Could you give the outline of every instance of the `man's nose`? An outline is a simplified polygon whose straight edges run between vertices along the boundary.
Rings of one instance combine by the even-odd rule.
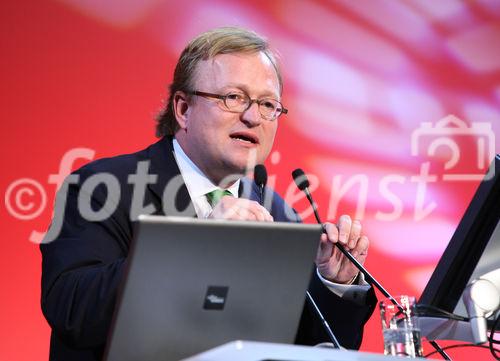
[[[263,121],[259,108],[259,104],[255,101],[252,101],[249,108],[241,114],[241,120],[250,127],[257,126]]]

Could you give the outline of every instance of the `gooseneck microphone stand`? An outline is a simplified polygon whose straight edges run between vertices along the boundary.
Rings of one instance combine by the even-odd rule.
[[[307,289],[306,291],[306,297],[308,301],[312,306],[313,310],[319,319],[323,327],[334,347],[334,348],[340,349],[342,347],[337,339],[316,303],[311,295]],[[264,201],[265,187],[267,183],[267,172],[265,166],[261,164],[257,164],[254,169],[254,181],[259,189],[260,197],[260,204],[264,207]]]
[[[402,312],[404,312],[403,308],[389,292],[368,272],[364,266],[360,263],[337,241],[335,245],[356,267],[364,275],[367,282],[373,285],[386,297]],[[325,226],[321,221],[319,215],[316,204],[313,199],[309,189],[310,184],[303,170],[298,168],[292,172],[292,176],[299,190],[303,191],[312,207],[317,223],[321,225],[324,233],[327,233]],[[445,360],[452,360],[443,349],[434,341],[430,341],[430,343],[440,354]]]

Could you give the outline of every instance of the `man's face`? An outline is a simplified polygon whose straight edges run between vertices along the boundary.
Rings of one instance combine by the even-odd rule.
[[[264,163],[272,147],[277,128],[277,120],[267,120],[262,117],[255,102],[244,113],[234,113],[224,110],[222,100],[197,96],[193,96],[184,113],[183,122],[179,122],[182,128],[175,135],[188,157],[214,182],[219,183],[225,176],[244,173],[248,166],[253,169],[254,164]],[[194,90],[224,95],[230,92],[242,92],[248,94],[252,99],[271,98],[280,100],[279,81],[275,70],[271,62],[264,53],[244,53],[222,54],[198,63],[194,76]]]

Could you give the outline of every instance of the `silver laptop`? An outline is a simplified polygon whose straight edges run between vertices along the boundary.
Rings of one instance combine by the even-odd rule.
[[[313,262],[321,232],[321,226],[273,222],[243,222],[206,220],[172,217],[146,216],[140,218],[137,235],[132,245],[128,268],[120,295],[106,352],[106,361],[160,361],[179,360],[236,339],[285,343],[293,343],[305,300],[305,294],[313,269]]]

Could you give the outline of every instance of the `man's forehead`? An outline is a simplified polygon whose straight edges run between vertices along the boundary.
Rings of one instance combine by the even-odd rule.
[[[200,61],[197,66],[196,71],[196,77],[199,81],[195,80],[198,84],[208,82],[212,85],[217,86],[227,86],[231,84],[243,84],[248,82],[266,79],[266,85],[270,91],[279,93],[279,84],[277,72],[273,64],[266,54],[262,52],[247,53],[237,53],[221,54],[209,59]]]

